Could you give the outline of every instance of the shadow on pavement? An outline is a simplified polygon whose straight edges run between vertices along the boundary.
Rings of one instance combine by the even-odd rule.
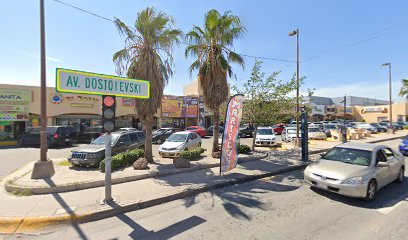
[[[338,194],[326,191],[312,187],[311,188],[314,192],[330,199],[336,201],[349,205],[362,208],[373,209],[377,209],[391,207],[398,203],[402,201],[408,201],[408,177],[406,176],[404,181],[402,184],[392,183],[384,187],[377,192],[375,199],[371,202],[367,202],[362,199],[343,196]]]
[[[133,239],[143,239],[162,240],[166,240],[176,236],[203,223],[207,221],[206,220],[197,216],[192,216],[188,218],[173,224],[156,232],[154,231],[149,231],[138,224],[128,216],[123,213],[121,213],[115,216],[134,230],[128,235]],[[120,206],[113,202],[107,204],[113,208],[116,208]]]
[[[214,205],[214,197],[218,197],[223,201],[223,205],[226,211],[232,216],[236,218],[240,218],[249,220],[252,218],[245,213],[242,207],[253,208],[257,208],[263,210],[267,210],[268,205],[259,197],[255,194],[265,194],[271,192],[282,192],[293,191],[301,187],[300,179],[303,179],[303,172],[297,171],[282,176],[262,179],[257,181],[253,181],[245,184],[237,184],[231,187],[224,188],[210,191]],[[162,179],[156,179],[156,183],[175,187],[188,185],[192,185],[192,189],[198,185],[203,184],[203,179],[208,179],[209,176],[214,179],[212,183],[222,181],[220,180],[235,178],[239,179],[244,177],[247,175],[240,173],[229,173],[228,175],[222,176],[214,173],[209,169],[205,169],[203,170],[192,173],[194,174],[169,176]],[[184,198],[184,204],[187,208],[190,207],[196,203],[196,195]],[[276,164],[266,162],[261,163],[262,167],[272,169],[278,165]],[[258,162],[258,170],[260,166]],[[293,184],[296,180],[297,184]]]
[[[76,215],[72,210],[70,207],[58,193],[55,193],[51,194],[55,199],[68,214],[72,216],[76,216]],[[80,227],[78,223],[76,222],[72,222],[71,225],[75,230],[78,234],[80,239],[86,240],[88,239],[86,235]],[[57,185],[49,178],[44,179],[44,181],[46,181],[48,185],[54,187]]]

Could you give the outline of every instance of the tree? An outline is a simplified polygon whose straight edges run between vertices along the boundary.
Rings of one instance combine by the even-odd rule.
[[[243,94],[245,97],[243,112],[243,120],[254,125],[255,129],[255,136],[254,134],[252,149],[254,150],[256,135],[256,129],[260,126],[270,126],[276,123],[282,122],[290,117],[293,117],[295,113],[294,108],[296,104],[296,97],[290,95],[296,88],[296,80],[293,76],[290,81],[286,82],[276,79],[280,72],[273,72],[269,77],[265,78],[265,73],[261,71],[262,62],[257,60],[256,60],[252,70],[251,76],[243,86],[242,90],[235,86],[233,87],[234,91]]]
[[[116,66],[116,70],[119,75],[125,73],[130,78],[142,79],[150,81],[150,99],[136,99],[136,111],[138,116],[146,127],[145,152],[145,157],[149,162],[153,162],[152,151],[152,124],[156,113],[161,104],[164,88],[173,73],[174,64],[172,55],[174,43],[179,43],[180,37],[182,33],[179,29],[174,29],[174,22],[171,17],[162,12],[157,12],[153,7],[149,7],[137,14],[134,28],[131,28],[115,17],[115,24],[120,34],[125,37],[125,48],[113,54],[113,60]]]
[[[402,79],[402,84],[399,95],[403,97],[404,97],[408,98],[408,79]]]
[[[192,30],[186,35],[186,40],[190,45],[186,48],[185,53],[186,57],[190,56],[196,58],[189,68],[190,74],[197,69],[198,71],[199,84],[203,91],[204,103],[213,113],[214,128],[213,133],[213,143],[212,152],[218,151],[219,112],[220,105],[226,101],[228,97],[228,91],[227,76],[231,77],[233,73],[230,63],[236,63],[244,67],[244,59],[232,50],[234,41],[243,35],[245,29],[241,24],[239,17],[231,14],[231,12],[225,12],[222,16],[217,10],[211,9],[205,16],[203,27],[194,26]]]

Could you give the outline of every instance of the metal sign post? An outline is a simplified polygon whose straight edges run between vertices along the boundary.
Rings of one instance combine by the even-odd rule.
[[[308,160],[308,126],[307,113],[305,108],[303,108],[301,112],[301,144],[302,152],[301,150],[302,156],[302,161],[307,162]]]
[[[111,137],[112,139],[110,132],[107,132],[105,136],[105,196],[104,203],[109,202],[113,200],[111,194],[111,154]]]

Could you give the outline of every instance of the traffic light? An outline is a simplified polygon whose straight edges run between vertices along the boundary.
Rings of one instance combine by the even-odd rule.
[[[106,132],[113,132],[115,129],[115,119],[116,101],[115,96],[102,96],[102,121],[103,131]]]

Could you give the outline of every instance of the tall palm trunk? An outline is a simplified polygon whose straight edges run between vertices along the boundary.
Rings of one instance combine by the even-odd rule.
[[[213,119],[214,123],[213,134],[213,141],[212,152],[216,152],[220,149],[218,147],[218,143],[219,125],[219,109],[217,109],[213,111]]]
[[[146,129],[145,148],[145,158],[148,162],[153,163],[152,148],[152,122],[153,118],[149,117],[148,117],[145,122]]]

